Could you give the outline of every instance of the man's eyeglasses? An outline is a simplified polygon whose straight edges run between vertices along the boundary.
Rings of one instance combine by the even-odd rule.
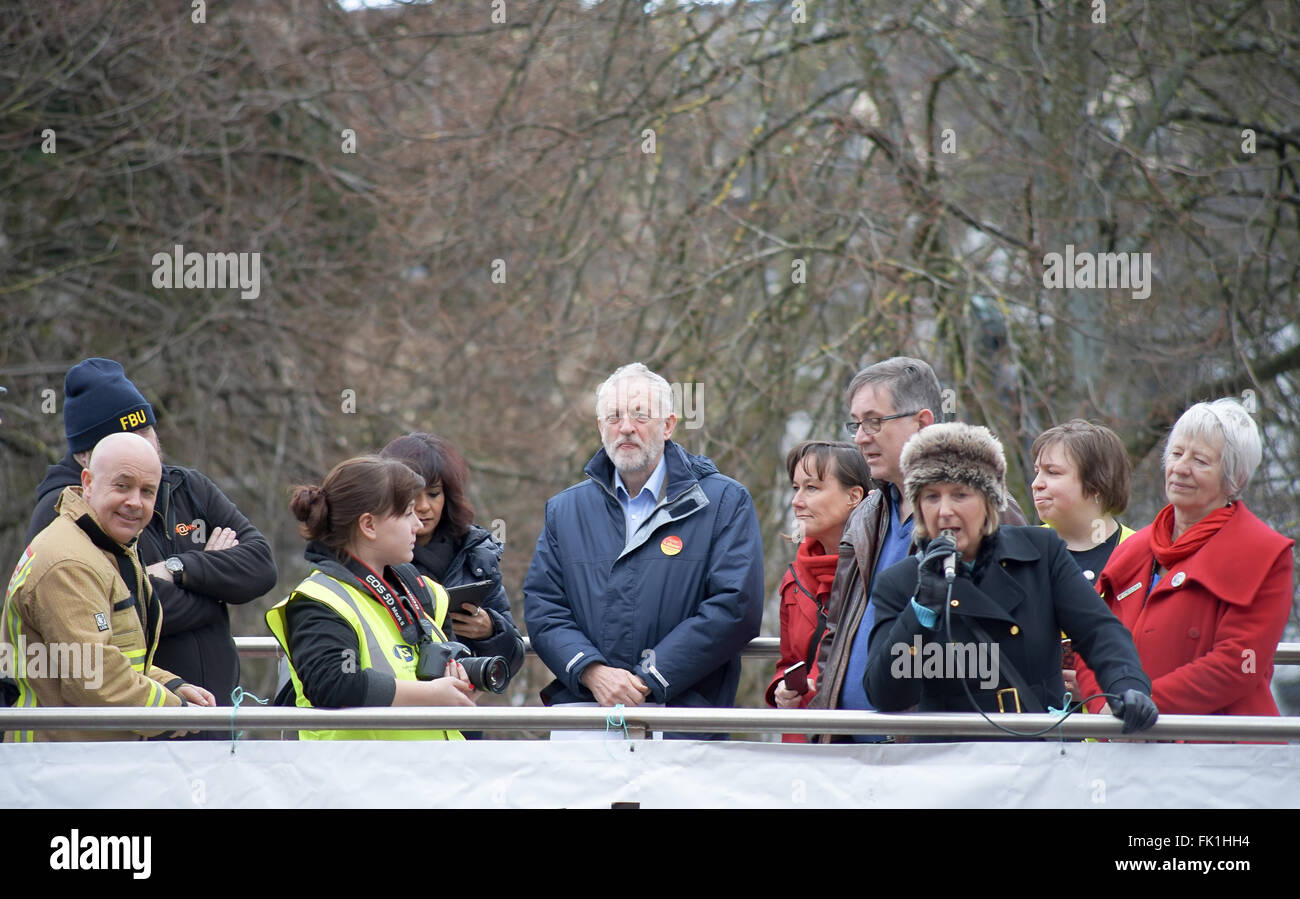
[[[652,420],[652,416],[644,412],[629,412],[620,414],[607,414],[600,419],[608,426],[616,426],[621,423],[624,418],[628,418],[635,424],[642,425]]]
[[[879,433],[882,428],[884,422],[917,414],[917,411],[900,413],[885,416],[868,418],[861,421],[848,421],[844,423],[845,428],[850,436],[856,436],[860,428],[868,435]]]

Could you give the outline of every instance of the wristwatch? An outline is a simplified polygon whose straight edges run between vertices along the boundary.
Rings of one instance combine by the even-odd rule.
[[[177,556],[173,556],[166,559],[164,563],[165,567],[171,574],[173,582],[176,586],[183,586],[184,574],[184,566],[182,561]]]

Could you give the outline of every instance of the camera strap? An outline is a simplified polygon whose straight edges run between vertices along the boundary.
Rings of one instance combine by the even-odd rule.
[[[413,563],[402,563],[391,567],[397,578],[419,602],[426,614],[421,619],[429,621],[433,635],[437,636],[440,642],[448,642],[449,638],[435,619],[437,604],[436,598],[418,569]]]
[[[397,626],[405,643],[416,647],[422,642],[430,639],[431,624],[426,617],[420,614],[419,604],[398,578],[401,594],[395,593],[382,576],[367,565],[349,554],[344,564],[348,569],[369,592],[384,605]]]
[[[805,588],[799,580],[793,563],[790,563],[789,570],[793,583],[797,590],[812,600],[817,609],[817,618],[815,628],[806,650],[805,657],[806,668],[805,673],[811,676],[813,668],[817,661],[820,645],[828,625],[828,615],[826,607],[819,599]]]
[[[998,653],[1002,680],[1014,687],[1019,697],[1021,707],[1028,712],[1041,714],[1047,710],[1042,707],[1037,695],[1029,684],[1021,675],[1010,659]],[[991,646],[996,643],[984,627],[973,618],[967,618],[965,622],[977,640]],[[953,639],[949,632],[949,640]]]

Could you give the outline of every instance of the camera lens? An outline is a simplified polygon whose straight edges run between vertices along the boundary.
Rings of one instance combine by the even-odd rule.
[[[472,685],[479,689],[489,690],[495,693],[501,693],[505,690],[509,677],[509,669],[506,660],[501,656],[464,658],[460,660]]]
[[[496,693],[502,693],[505,689],[510,676],[507,662],[502,656],[488,658],[484,667],[484,682],[487,688]]]

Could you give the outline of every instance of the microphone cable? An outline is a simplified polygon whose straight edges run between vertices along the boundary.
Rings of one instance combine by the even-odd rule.
[[[1070,716],[1080,712],[1085,704],[1095,698],[1115,699],[1122,701],[1120,697],[1109,693],[1098,693],[1080,700],[1069,703],[1060,715],[1059,719],[1046,727],[1036,731],[1026,732],[1017,731],[1002,725],[992,720],[977,703],[968,683],[968,679],[964,677],[960,679],[964,690],[973,708],[990,724],[997,729],[1015,737],[1030,738],[1040,737],[1058,728]],[[945,605],[945,629],[948,642],[953,642],[953,633],[951,627],[951,616],[953,583],[949,581]]]

